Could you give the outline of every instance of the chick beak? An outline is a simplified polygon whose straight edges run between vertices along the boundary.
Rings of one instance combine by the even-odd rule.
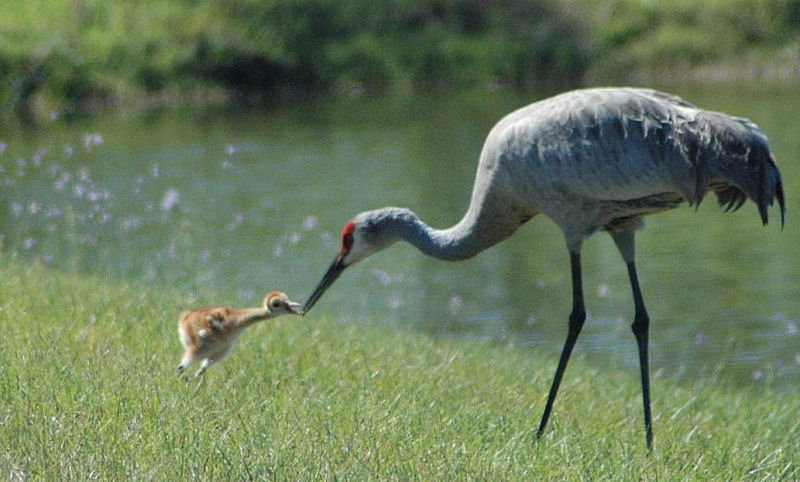
[[[289,301],[287,306],[288,308],[289,313],[297,315],[304,316],[305,312],[301,309],[301,304],[299,303]]]

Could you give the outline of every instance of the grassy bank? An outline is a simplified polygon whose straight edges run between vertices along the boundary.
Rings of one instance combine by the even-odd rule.
[[[453,478],[648,479],[797,479],[800,475],[797,442],[800,401],[794,393],[738,391],[703,379],[694,387],[680,387],[656,374],[654,382],[656,450],[649,456],[644,446],[637,374],[600,370],[577,359],[569,367],[552,425],[539,444],[533,438],[555,360],[518,348],[462,341],[438,341],[380,325],[332,323],[320,312],[306,319],[283,318],[249,331],[229,359],[208,371],[203,382],[182,380],[173,372],[180,355],[174,319],[185,297],[162,287],[109,284],[97,279],[61,273],[4,259],[0,267],[0,353],[0,473],[5,479],[52,479],[77,478],[176,480],[198,477],[204,479],[408,479],[439,480]]]
[[[119,103],[207,102],[270,97],[277,91],[351,91],[499,85],[515,87],[569,86],[584,83],[618,83],[687,80],[695,81],[796,79],[800,64],[800,0],[748,0],[695,2],[676,0],[657,2],[609,0],[594,2],[541,0],[488,2],[468,0],[374,3],[366,0],[296,0],[288,2],[255,2],[244,0],[105,2],[90,0],[7,0],[0,18],[0,109],[5,117],[54,115]]]

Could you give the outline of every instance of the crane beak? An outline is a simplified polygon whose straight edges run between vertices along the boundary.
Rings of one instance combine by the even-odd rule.
[[[346,266],[343,262],[343,257],[340,253],[336,258],[327,271],[320,282],[310,296],[306,302],[303,309],[304,314],[308,312],[330,286],[340,275]]]

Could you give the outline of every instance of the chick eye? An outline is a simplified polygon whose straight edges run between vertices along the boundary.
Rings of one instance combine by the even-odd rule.
[[[279,300],[274,300],[270,303],[270,307],[273,308],[278,308],[282,305],[281,304]]]

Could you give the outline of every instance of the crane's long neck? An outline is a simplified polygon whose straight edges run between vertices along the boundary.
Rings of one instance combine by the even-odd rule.
[[[447,229],[435,229],[422,222],[415,213],[408,211],[403,215],[397,217],[398,237],[408,242],[427,255],[446,260],[458,260],[470,258],[510,236],[526,219],[515,218],[509,219],[505,213],[489,209],[473,201],[469,210],[457,224]]]

